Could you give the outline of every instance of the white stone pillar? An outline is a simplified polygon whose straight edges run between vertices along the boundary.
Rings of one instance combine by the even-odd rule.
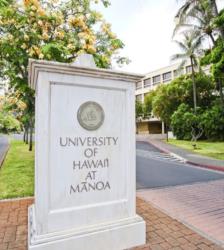
[[[82,56],[75,65],[45,61],[31,60],[29,64],[29,76],[30,86],[36,91],[35,134],[36,145],[35,150],[35,204],[29,208],[28,223],[28,250],[116,250],[127,249],[145,243],[145,223],[142,218],[136,215],[136,179],[135,124],[135,83],[140,80],[143,76],[109,70],[94,68],[94,61],[87,56]]]

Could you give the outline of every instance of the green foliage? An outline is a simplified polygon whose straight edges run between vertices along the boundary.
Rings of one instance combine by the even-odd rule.
[[[195,115],[193,111],[189,106],[185,104],[181,104],[178,108],[177,111],[175,111],[171,118],[171,125],[174,135],[178,138],[176,139],[185,140],[190,140],[192,137],[192,133],[191,135],[192,129],[192,127],[200,123],[200,119],[199,115]]]
[[[156,95],[157,91],[153,90],[151,91],[146,95],[144,100],[145,110],[147,113],[151,113],[153,109],[153,101]]]
[[[204,129],[204,132],[207,138],[211,140],[216,140],[223,141],[224,139],[224,112],[220,104],[215,104],[212,108],[206,111],[202,116],[202,121],[201,123]]]
[[[212,44],[212,48],[206,49],[208,50],[201,49],[197,55],[196,55],[195,59],[200,59],[200,65],[210,65],[212,74],[213,80],[216,85],[216,88],[219,92],[219,96],[221,101],[220,104],[224,110],[224,96],[223,92],[224,76],[224,9],[219,10],[217,5],[217,1],[205,0],[186,0],[179,10],[176,16],[178,19],[177,25],[174,31],[174,35],[180,29],[181,33],[183,32],[183,28],[187,28],[186,32],[196,33],[196,40],[198,40],[198,46],[203,45],[204,38],[205,36],[211,40]],[[193,50],[189,50],[188,56],[191,57]],[[177,42],[184,48],[180,42]],[[196,84],[194,87],[196,93]],[[196,96],[194,93],[194,97],[196,101]]]
[[[135,106],[135,110],[136,118],[137,118],[141,116],[143,116],[144,112],[144,104],[137,100],[136,101]]]
[[[224,106],[223,83],[224,83],[224,9],[219,11],[217,5],[217,1],[203,0],[186,0],[179,10],[176,16],[179,20],[174,31],[174,36],[179,30],[181,35],[185,38],[183,42],[176,41],[184,53],[175,55],[174,58],[181,59],[183,63],[187,56],[191,61],[191,65],[195,65],[200,57],[200,65],[209,65],[212,73],[210,78],[200,74],[195,75],[192,70],[192,81],[188,78],[182,79],[182,84],[184,91],[179,89],[180,93],[175,97],[178,99],[168,101],[169,96],[166,87],[163,91],[163,98],[155,100],[155,111],[161,118],[165,116],[168,122],[171,116],[171,125],[177,137],[181,139],[185,138],[190,140],[191,136],[191,127],[204,128],[204,135],[209,139],[224,140],[223,131],[224,122],[223,118]],[[198,50],[202,45],[204,36],[210,39],[213,47],[203,51],[202,49]],[[194,111],[197,117],[192,113],[192,94],[194,98]],[[219,97],[215,90],[219,90]],[[184,32],[182,28],[187,28]],[[172,116],[170,115],[176,109]],[[164,98],[164,103],[161,102]],[[190,36],[186,35],[184,34],[190,34]],[[164,106],[159,107],[160,104]],[[216,101],[220,98],[219,102]]]
[[[6,114],[4,113],[0,113],[0,131],[1,133],[5,133],[20,132],[21,130],[20,122],[11,114],[10,113]]]
[[[99,1],[91,0],[70,1],[58,0],[51,1],[33,0],[23,0],[19,1],[11,0],[0,0],[0,77],[8,80],[10,88],[20,93],[19,98],[27,105],[23,115],[30,118],[24,120],[29,121],[29,127],[33,127],[34,113],[34,93],[28,86],[28,62],[29,58],[40,59],[71,63],[79,54],[84,53],[93,54],[96,63],[99,67],[108,68],[111,66],[114,55],[117,55],[120,49],[125,46],[122,42],[111,30],[111,25],[106,22],[100,13],[93,9],[94,4]],[[108,7],[110,3],[106,0],[102,0],[103,6]],[[123,58],[120,63],[126,62]]]
[[[152,95],[149,95],[149,105],[152,104],[153,112],[154,114],[162,119],[168,125],[170,124],[172,115],[178,108],[181,103],[185,103],[191,107],[193,107],[193,94],[192,81],[191,76],[187,75],[188,76],[182,76],[173,80],[170,84],[166,85],[162,85],[156,89],[155,93],[152,93]],[[204,109],[211,106],[211,104],[215,97],[213,94],[214,90],[214,86],[209,77],[201,73],[197,73],[195,76],[195,80],[197,87],[198,92],[197,95],[198,102],[198,106]]]
[[[168,85],[162,85],[157,89],[157,93],[153,99],[152,104],[153,108],[153,112],[156,116],[161,118],[166,124],[170,124],[170,120],[171,116],[176,109],[177,109],[181,102],[177,97],[177,92],[179,89],[180,88],[175,88],[176,84],[176,83],[175,79],[173,82]],[[170,92],[171,88],[172,90],[174,87],[174,91]],[[169,85],[169,89],[168,87]]]
[[[201,128],[203,131],[203,137],[201,138],[206,138],[210,140],[220,141],[224,141],[224,112],[220,104],[221,103],[215,103],[212,107],[204,111],[200,110],[197,111],[197,115],[194,114],[189,106],[185,104],[181,104],[171,117],[171,126],[175,135],[177,136],[177,139],[184,140],[190,140],[192,136],[192,127]]]

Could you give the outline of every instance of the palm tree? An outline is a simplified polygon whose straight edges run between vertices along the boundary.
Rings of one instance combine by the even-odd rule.
[[[198,30],[201,37],[202,38],[206,36],[210,38],[213,44],[214,47],[215,43],[214,33],[213,22],[213,15],[211,11],[207,6],[207,4],[203,3],[192,6],[187,13],[182,12],[177,19],[177,16],[176,18],[177,22],[174,31],[173,35],[176,35],[180,28],[184,27],[188,27],[191,29]]]
[[[198,65],[199,65],[198,62],[197,58],[199,53],[199,51],[201,44],[201,38],[198,33],[198,31],[189,31],[183,32],[183,41],[174,41],[180,48],[183,52],[173,55],[171,59],[172,61],[181,60],[181,62],[179,68],[181,68],[185,65],[187,64],[188,60],[190,60],[191,67],[192,71],[193,94],[194,111],[196,114],[197,106],[197,94],[195,78],[195,70]]]
[[[219,13],[217,5],[216,0],[185,0],[185,2],[178,11],[176,15],[176,18],[182,18],[182,16],[187,16],[189,11],[197,6],[201,7],[202,6],[206,7],[208,13],[214,18],[218,17]],[[224,38],[224,28],[223,26],[218,28],[220,34],[223,40]]]
[[[209,36],[213,44],[213,47],[215,47],[216,39],[215,41],[214,35],[217,35],[216,32],[217,30],[220,35],[221,40],[224,41],[224,29],[223,25],[215,29],[214,22],[215,18],[219,16],[216,0],[185,0],[185,2],[179,10],[175,18],[177,22],[174,32],[174,36],[179,31],[181,27],[199,30],[200,32],[200,37]],[[220,93],[220,97],[222,105],[224,106],[224,99],[223,94],[222,79],[216,79],[217,90],[218,89]]]

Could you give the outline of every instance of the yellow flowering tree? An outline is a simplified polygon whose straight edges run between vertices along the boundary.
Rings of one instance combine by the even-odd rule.
[[[0,0],[0,76],[9,82],[9,86],[23,94],[19,96],[26,106],[23,114],[30,118],[25,121],[30,123],[28,127],[32,128],[34,121],[34,102],[33,93],[28,86],[28,72],[27,67],[29,58],[52,60],[62,62],[72,62],[81,53],[88,53],[93,55],[96,63],[100,67],[107,68],[111,66],[112,59],[124,45],[111,30],[111,26],[105,21],[100,13],[92,9],[92,6],[99,1],[87,0],[50,0],[46,1],[40,0]],[[100,0],[106,7],[110,4],[107,0]],[[121,58],[122,63],[124,58]]]

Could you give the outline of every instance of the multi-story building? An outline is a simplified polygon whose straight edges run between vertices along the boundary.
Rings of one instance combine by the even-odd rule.
[[[144,101],[145,96],[151,91],[157,88],[159,85],[164,84],[168,84],[174,79],[181,75],[186,74],[188,74],[192,72],[192,67],[188,64],[181,70],[177,68],[179,68],[179,64],[175,64],[168,66],[151,72],[147,74],[146,75],[143,79],[136,84],[136,89],[135,96],[136,94],[136,99],[143,103]],[[158,134],[162,134],[166,133],[164,123],[158,118],[153,116],[151,113],[148,117],[144,118],[145,117],[140,117],[137,121],[137,132],[140,133]],[[205,73],[209,73],[209,67],[202,68]]]

